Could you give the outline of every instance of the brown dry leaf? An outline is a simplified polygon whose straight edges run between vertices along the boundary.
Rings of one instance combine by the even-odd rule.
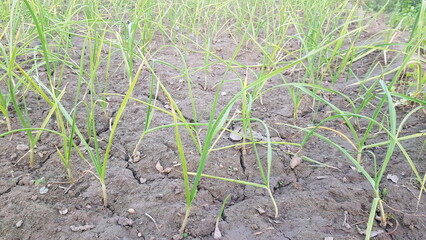
[[[302,160],[302,158],[300,157],[293,157],[290,162],[290,167],[293,169],[299,165],[301,164]]]

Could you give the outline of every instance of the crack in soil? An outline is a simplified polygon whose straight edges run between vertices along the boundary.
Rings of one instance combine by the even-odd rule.
[[[244,174],[246,174],[245,170],[246,170],[244,159],[243,149],[241,147],[239,150],[239,154],[240,164]]]
[[[0,192],[0,196],[1,196],[10,192],[11,192],[11,190],[17,185],[13,186],[12,186],[5,190],[6,191]]]
[[[137,181],[138,184],[142,184],[140,181],[140,179],[137,175],[137,171],[133,168],[131,167],[129,163],[128,162],[125,168],[131,171],[132,173],[133,178]]]
[[[156,101],[160,102],[163,106],[163,107],[170,104],[169,101],[161,99],[161,97],[157,96],[157,98],[153,98],[152,101]],[[181,111],[181,113],[185,120],[186,120],[191,123],[194,123],[195,122],[193,118],[185,116],[185,113],[184,115]],[[149,99],[151,97],[148,94],[142,93],[142,95]]]

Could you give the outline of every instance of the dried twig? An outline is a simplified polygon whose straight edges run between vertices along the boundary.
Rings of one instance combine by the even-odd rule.
[[[147,213],[145,213],[146,216],[152,220],[156,227],[159,232],[159,228],[154,218]]]

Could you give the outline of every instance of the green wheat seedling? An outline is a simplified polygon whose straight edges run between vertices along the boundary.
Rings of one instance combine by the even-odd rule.
[[[415,134],[409,136],[399,137],[399,134],[405,122],[414,112],[418,111],[421,107],[416,108],[405,117],[397,129],[396,113],[392,97],[387,87],[383,81],[380,81],[381,88],[383,89],[383,95],[381,105],[387,102],[388,108],[388,125],[384,125],[376,120],[379,114],[373,114],[372,118],[361,115],[342,111],[336,108],[332,109],[336,111],[336,115],[327,118],[322,121],[313,128],[303,128],[291,126],[306,132],[307,134],[301,145],[303,147],[310,136],[315,136],[327,142],[342,152],[351,162],[356,168],[367,180],[371,185],[374,193],[374,197],[367,227],[367,234],[366,239],[369,239],[376,214],[376,209],[379,209],[381,221],[381,225],[385,226],[387,221],[382,199],[380,195],[381,193],[380,184],[395,149],[397,147],[403,152],[414,172],[419,183],[423,183],[422,179],[415,167],[410,157],[402,145],[400,141],[420,137],[424,135],[423,133]],[[360,118],[369,121],[369,128],[372,129],[372,125],[376,125],[381,130],[387,133],[389,140],[381,143],[365,145],[363,140],[354,135],[354,138],[357,143],[356,145],[347,137],[344,134],[332,129],[320,126],[326,122],[335,119],[343,119],[350,129],[354,129],[353,125],[348,121],[349,117]],[[375,170],[372,176],[368,173],[358,159],[353,157],[350,152],[337,143],[323,135],[316,132],[319,129],[332,130],[342,136],[353,146],[356,151],[367,151],[367,149],[377,146],[387,146],[387,150],[380,166],[375,162],[374,167]],[[326,102],[320,97],[316,96],[319,101]],[[310,90],[304,89],[305,92],[309,94]],[[311,91],[310,95],[315,96]],[[333,106],[329,102],[328,106]],[[361,149],[357,148],[361,145]],[[424,189],[424,184],[421,188]]]
[[[223,213],[225,209],[226,204],[231,195],[232,194],[228,194],[226,198],[224,200],[222,204],[217,218],[216,221],[215,225],[214,238],[217,239],[222,237],[222,235],[219,229],[219,223],[222,217]]]
[[[422,99],[426,99],[426,71],[423,66],[426,66],[426,60],[424,60],[420,58],[416,58],[409,62],[407,64],[406,76],[409,77],[413,78],[415,80],[412,82],[408,82],[408,87],[406,90],[405,94],[408,95],[413,96],[411,97]]]
[[[178,116],[178,120],[184,123],[186,128],[198,151],[201,152],[201,148],[199,140],[196,136],[198,131],[197,132],[198,125],[195,120],[195,124],[189,124],[177,106],[171,95],[163,84],[159,79],[155,72],[155,64],[160,64],[174,69],[180,71],[184,75],[189,73],[182,70],[170,63],[160,60],[153,59],[151,64],[147,64],[147,67],[151,73],[151,79],[149,88],[150,90],[148,102],[146,102],[136,99],[132,99],[147,106],[148,107],[146,116],[146,120],[144,125],[144,129],[137,143],[133,152],[133,156],[136,156],[137,152],[141,145],[143,139],[147,133],[151,132],[150,125],[154,115],[156,109],[168,114],[175,116],[169,112],[155,106],[157,99],[158,91],[161,90],[169,100],[174,108]],[[193,114],[196,120],[196,116],[195,104],[192,97],[191,97]],[[188,94],[192,96],[192,91],[190,87],[188,89]],[[191,80],[187,79],[189,86]],[[148,61],[145,57],[143,61]]]
[[[80,129],[76,126],[73,118],[63,106],[53,92],[51,91],[40,81],[37,82],[40,87],[54,99],[54,102],[58,107],[61,113],[65,119],[69,124],[73,126],[73,130],[78,137],[87,152],[92,163],[95,169],[95,175],[101,184],[103,198],[103,202],[105,207],[108,205],[106,187],[106,174],[107,166],[113,141],[117,128],[120,119],[129,100],[135,86],[138,81],[139,76],[145,63],[144,61],[139,67],[133,79],[121,104],[113,121],[109,138],[107,146],[103,157],[101,156],[99,147],[96,143],[97,143],[97,139],[96,128],[93,118],[91,118],[91,126],[92,132],[89,133],[95,140],[95,147],[93,151],[86,140],[86,137],[81,133]]]
[[[209,122],[207,127],[207,131],[202,148],[200,159],[196,173],[188,172],[187,167],[187,163],[178,125],[178,116],[174,113],[176,105],[171,102],[173,117],[174,115],[176,141],[182,166],[182,170],[184,179],[186,203],[186,213],[181,227],[180,232],[184,231],[186,227],[190,213],[191,207],[197,193],[197,187],[202,177],[210,178],[243,184],[266,189],[273,203],[275,211],[275,217],[278,217],[278,208],[275,202],[270,186],[270,175],[272,164],[272,145],[268,128],[264,122],[258,119],[253,118],[247,119],[240,119],[239,121],[257,121],[264,127],[266,134],[267,157],[266,162],[266,169],[264,169],[257,151],[256,143],[252,133],[249,139],[251,140],[255,151],[257,162],[263,183],[261,184],[233,179],[226,178],[204,174],[203,171],[209,155],[213,151],[214,147],[226,130],[232,121],[237,121],[236,116],[235,112],[231,118],[229,118],[232,107],[237,100],[244,95],[244,91],[242,91],[233,98],[218,115],[219,116],[215,118],[220,89],[221,89],[219,85],[213,104]],[[189,183],[188,175],[192,175],[195,176],[191,187]]]

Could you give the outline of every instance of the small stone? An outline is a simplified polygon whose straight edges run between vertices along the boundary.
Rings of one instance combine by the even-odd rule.
[[[118,217],[117,222],[119,225],[124,226],[132,226],[133,224],[133,220],[132,220],[128,218],[122,217]]]
[[[49,190],[46,186],[44,186],[40,188],[39,193],[42,195],[46,194]]]
[[[17,150],[21,151],[25,151],[29,150],[29,146],[24,144],[18,144],[16,147]]]
[[[266,212],[262,207],[259,207],[256,209],[259,213],[260,214],[262,215],[263,214]]]
[[[240,132],[242,128],[238,126],[233,129],[233,132],[230,133],[229,138],[233,141],[238,141],[242,140],[243,136],[240,133]]]
[[[59,213],[62,215],[66,215],[68,213],[68,209],[66,208],[64,209],[59,210]]]
[[[15,225],[18,229],[19,228],[23,225],[23,220],[19,220]]]
[[[293,169],[297,167],[297,166],[301,164],[302,160],[302,158],[300,157],[293,157],[290,162],[290,167]]]
[[[226,96],[227,94],[227,92],[223,91],[221,93],[222,96]]]
[[[128,213],[131,214],[135,214],[136,213],[135,209],[131,208],[129,210],[128,208]]]
[[[39,198],[38,197],[37,195],[33,195],[32,197],[31,195],[31,200],[35,201]]]
[[[333,240],[335,238],[331,237],[325,237],[324,240]]]
[[[141,184],[143,184],[147,182],[147,179],[146,178],[142,178],[142,176],[139,180]]]
[[[388,174],[387,177],[387,179],[395,183],[397,183],[399,181],[399,177],[396,175],[392,174]]]
[[[140,238],[142,237],[142,233],[138,232],[137,236]]]

